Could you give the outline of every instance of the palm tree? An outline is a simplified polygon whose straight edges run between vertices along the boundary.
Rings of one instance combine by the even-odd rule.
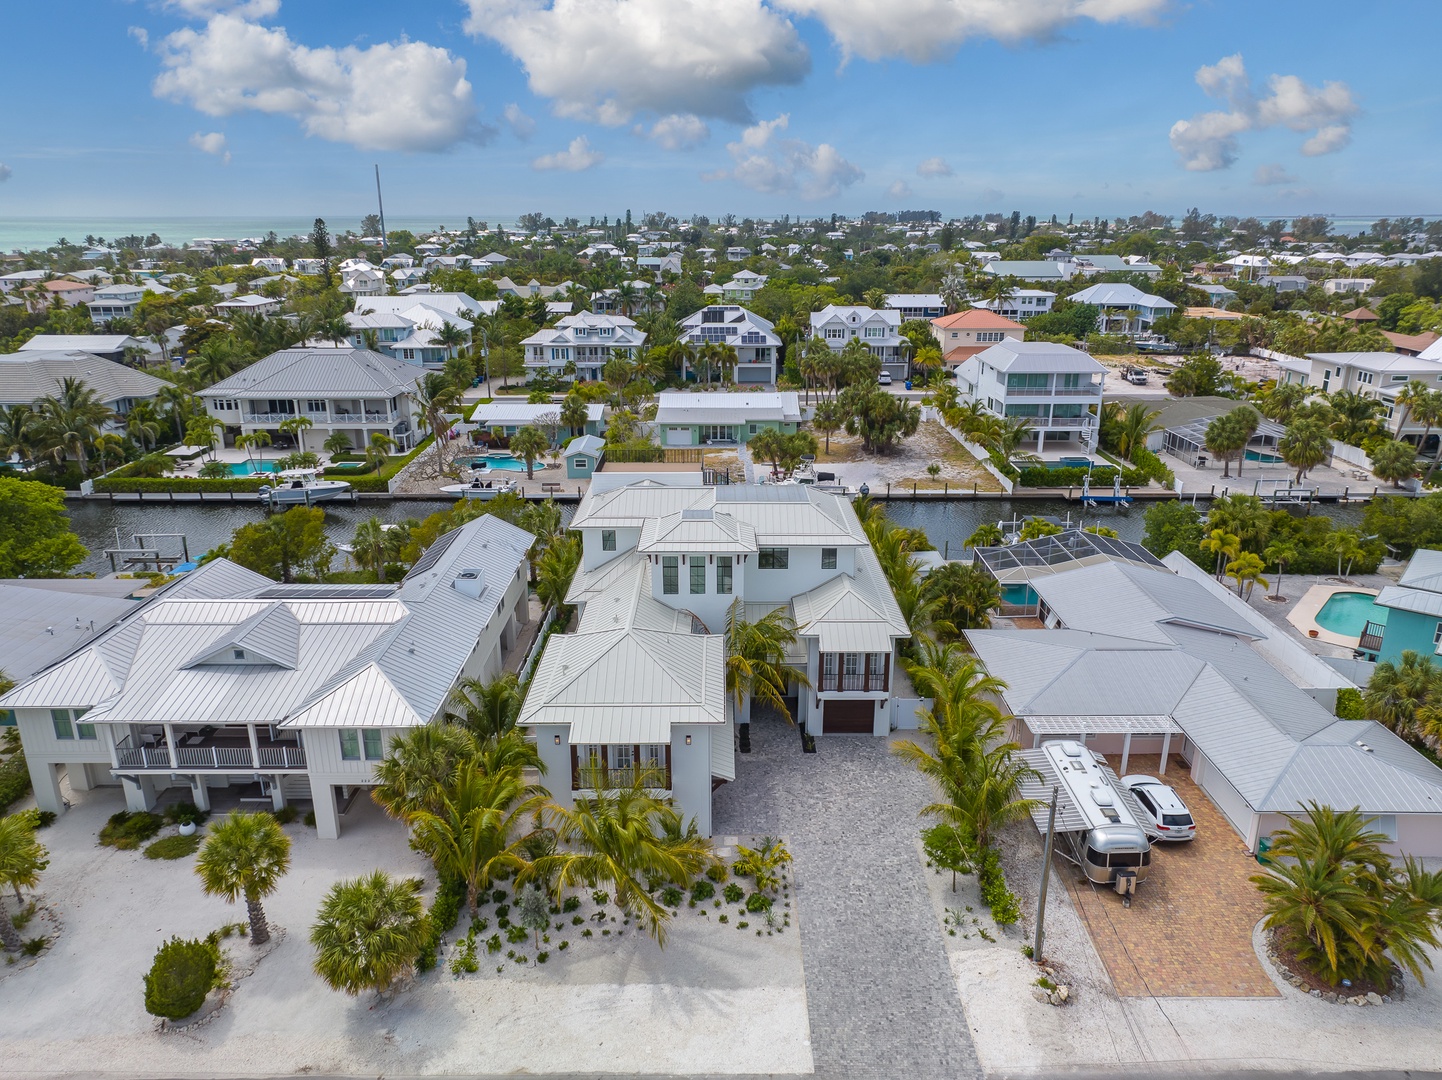
[[[1355,391],[1343,389],[1333,392],[1328,399],[1335,416],[1331,429],[1333,437],[1353,445],[1360,445],[1363,439],[1373,434],[1377,428],[1376,417],[1383,407],[1380,401]]]
[[[547,546],[536,561],[536,597],[545,606],[559,608],[564,605],[575,573],[580,563],[582,546],[579,535],[570,535],[556,540]]]
[[[1206,449],[1223,461],[1224,469],[1223,478],[1230,478],[1230,464],[1233,458],[1241,456],[1250,437],[1233,412],[1213,419],[1207,427],[1204,438]]]
[[[214,446],[219,439],[224,426],[222,421],[207,414],[193,417],[184,426],[182,439],[187,445],[206,448],[214,458]]]
[[[534,478],[534,461],[550,448],[550,440],[541,429],[532,425],[528,425],[519,429],[509,440],[509,446],[512,452],[525,460],[528,480]]]
[[[358,524],[352,542],[353,555],[360,566],[375,573],[378,582],[385,583],[385,563],[396,556],[397,540],[398,530],[388,529],[378,516],[373,516]]]
[[[791,722],[792,718],[785,701],[787,682],[793,682],[800,686],[810,686],[805,670],[787,662],[787,654],[797,641],[795,622],[784,608],[777,608],[753,622],[745,619],[743,602],[738,598],[728,610],[725,636],[726,658],[726,690],[733,698],[738,723],[750,723],[750,700],[756,699],[777,709]]]
[[[965,541],[965,546],[972,548],[1000,546],[1004,541],[1004,534],[997,524],[987,521],[977,528]]]
[[[107,466],[109,457],[113,454],[118,458],[124,453],[125,441],[115,432],[104,432],[96,436],[94,443],[94,449],[100,464],[100,469],[102,474],[108,471]],[[158,454],[154,457],[164,457]]]
[[[1296,469],[1295,482],[1299,483],[1310,469],[1326,461],[1331,456],[1331,440],[1325,424],[1317,419],[1308,418],[1295,421],[1287,430],[1277,446],[1285,463]]]
[[[844,428],[847,418],[845,411],[838,402],[831,400],[818,402],[811,422],[814,429],[823,433],[825,442],[825,452],[829,454],[829,439],[831,434]]]
[[[1328,545],[1338,557],[1338,577],[1344,577],[1342,567],[1345,559],[1347,566],[1346,574],[1350,575],[1353,564],[1358,557],[1365,555],[1360,536],[1354,528],[1340,528],[1333,531],[1328,538]]]
[[[160,430],[154,405],[147,401],[135,402],[126,418],[126,428],[128,433],[141,444],[142,454],[149,452],[152,443],[158,439]]]
[[[1442,688],[1442,672],[1425,656],[1413,650],[1404,650],[1397,661],[1385,660],[1377,664],[1363,697],[1368,716],[1399,734],[1404,734],[1414,728],[1417,710],[1435,697]]]
[[[445,319],[440,328],[434,331],[434,339],[437,344],[445,348],[447,358],[454,357],[456,349],[464,345],[467,339],[466,332],[458,326]]]
[[[452,692],[447,711],[448,718],[471,731],[482,744],[497,742],[503,735],[514,730],[523,699],[518,677],[514,672],[508,672],[488,682],[474,677],[463,678]]]
[[[262,430],[240,435],[236,438],[235,443],[236,447],[246,449],[248,458],[252,458],[249,450],[253,447],[260,451],[260,461],[263,466],[263,447],[271,444],[272,440],[270,434],[266,431]]]
[[[562,402],[559,415],[561,424],[568,428],[572,437],[582,434],[589,419],[588,405],[578,393],[567,393]]]
[[[40,875],[48,866],[48,851],[35,838],[36,817],[34,811],[13,814],[0,818],[0,888],[8,887],[13,890],[18,904],[23,902],[21,887],[35,889]],[[5,923],[0,923],[0,937],[8,948],[19,948],[18,937],[13,942],[3,930]],[[10,931],[15,932],[12,924]]]
[[[383,758],[376,766],[372,799],[392,817],[403,819],[420,810],[434,810],[439,806],[441,793],[451,780],[462,763],[475,760],[479,751],[475,737],[466,729],[450,723],[429,723],[406,731],[392,739]]]
[[[1381,480],[1392,482],[1394,488],[1400,488],[1402,480],[1412,477],[1416,472],[1416,449],[1409,443],[1392,439],[1376,442],[1370,453],[1371,472]]]
[[[30,460],[35,454],[39,437],[39,418],[32,405],[16,404],[6,408],[0,408],[0,455],[22,461]]]
[[[350,438],[344,431],[335,430],[327,437],[323,444],[323,449],[333,457],[350,452],[351,448]]]
[[[281,433],[289,436],[295,443],[298,450],[304,450],[304,432],[315,425],[313,420],[305,416],[294,416],[279,423],[278,429]]]
[[[1130,462],[1136,449],[1145,449],[1148,436],[1159,429],[1157,421],[1161,414],[1161,410],[1148,410],[1145,405],[1139,403],[1130,406],[1120,417],[1120,425],[1117,435],[1117,451]]]
[[[670,802],[649,794],[650,778],[640,771],[631,786],[600,791],[577,801],[572,809],[552,804],[545,809],[556,831],[558,842],[574,849],[538,858],[522,878],[554,879],[556,892],[576,884],[609,885],[617,907],[646,927],[659,946],[665,946],[665,925],[672,913],[647,891],[652,880],[685,885],[715,862],[710,841],[693,835]]]
[[[421,883],[417,878],[392,878],[380,869],[369,875],[333,884],[322,903],[310,932],[310,941],[316,952],[313,969],[329,985],[354,997],[367,988],[381,993],[412,968],[430,936],[430,920],[420,895]]]
[[[1277,568],[1277,580],[1275,596],[1280,596],[1282,578],[1286,564],[1298,558],[1296,548],[1285,541],[1274,541],[1263,551],[1263,558],[1267,564],[1275,564]]]
[[[441,876],[465,881],[470,914],[477,915],[479,894],[499,872],[508,875],[525,870],[524,844],[529,834],[523,822],[534,817],[547,800],[541,788],[525,783],[521,768],[508,768],[492,773],[483,772],[474,761],[460,763],[449,783],[441,789],[435,809],[418,809],[407,816],[415,847],[431,858]]]
[[[1244,585],[1246,598],[1250,598],[1252,590],[1256,584],[1261,584],[1265,591],[1269,584],[1261,575],[1265,565],[1261,557],[1251,552],[1244,551],[1226,565],[1226,574],[1236,582],[1238,596],[1242,598]]]
[[[977,566],[956,562],[947,562],[927,575],[923,583],[923,594],[935,604],[933,615],[937,623],[949,627],[952,634],[971,629],[983,629],[990,626],[990,614],[1000,606],[1001,598],[997,580],[985,570]]]
[[[265,812],[247,813],[236,811],[212,826],[195,864],[205,894],[221,896],[233,903],[240,896],[244,895],[253,945],[264,944],[270,937],[261,899],[273,892],[290,865],[291,841],[273,816]]]
[[[82,473],[87,471],[87,449],[102,426],[115,418],[114,412],[100,401],[94,389],[77,377],[66,377],[61,380],[60,394],[43,397],[37,403],[38,428],[43,443],[60,463],[73,451]]]
[[[366,467],[371,470],[378,469],[382,467],[391,451],[395,449],[396,444],[394,439],[383,432],[372,432],[364,456]]]
[[[425,374],[415,382],[413,397],[421,412],[425,426],[431,432],[436,444],[436,476],[444,475],[448,464],[445,458],[446,443],[445,430],[447,426],[446,411],[456,405],[460,392],[443,373],[433,371]]]
[[[1211,530],[1199,543],[1201,550],[1215,554],[1216,558],[1214,576],[1220,580],[1225,562],[1235,558],[1241,551],[1240,541],[1238,537],[1221,528]]]

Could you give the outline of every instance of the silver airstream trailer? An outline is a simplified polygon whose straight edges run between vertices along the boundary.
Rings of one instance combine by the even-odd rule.
[[[1128,892],[1149,874],[1151,854],[1148,832],[1131,793],[1122,788],[1106,764],[1079,742],[1069,740],[1047,743],[1040,749],[1076,814],[1067,816],[1077,825],[1062,834],[1067,854],[1093,883],[1116,886],[1119,892]]]

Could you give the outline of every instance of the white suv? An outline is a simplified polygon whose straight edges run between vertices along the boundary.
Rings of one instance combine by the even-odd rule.
[[[1192,841],[1196,834],[1195,822],[1189,810],[1173,788],[1154,777],[1138,774],[1121,777],[1122,784],[1131,791],[1163,839],[1167,841]]]

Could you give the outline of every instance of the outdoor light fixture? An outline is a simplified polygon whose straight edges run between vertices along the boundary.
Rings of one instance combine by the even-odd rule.
[[[685,737],[685,744],[689,746],[692,742],[692,736],[688,734]]]
[[[561,741],[561,738],[559,734],[556,734],[553,736],[555,745],[560,745]]]

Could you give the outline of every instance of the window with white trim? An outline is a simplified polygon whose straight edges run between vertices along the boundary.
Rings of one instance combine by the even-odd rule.
[[[706,572],[704,556],[691,556],[689,564],[689,591],[693,596],[706,593]]]
[[[616,534],[615,530],[602,530],[601,535],[601,547],[603,551],[616,551]]]

